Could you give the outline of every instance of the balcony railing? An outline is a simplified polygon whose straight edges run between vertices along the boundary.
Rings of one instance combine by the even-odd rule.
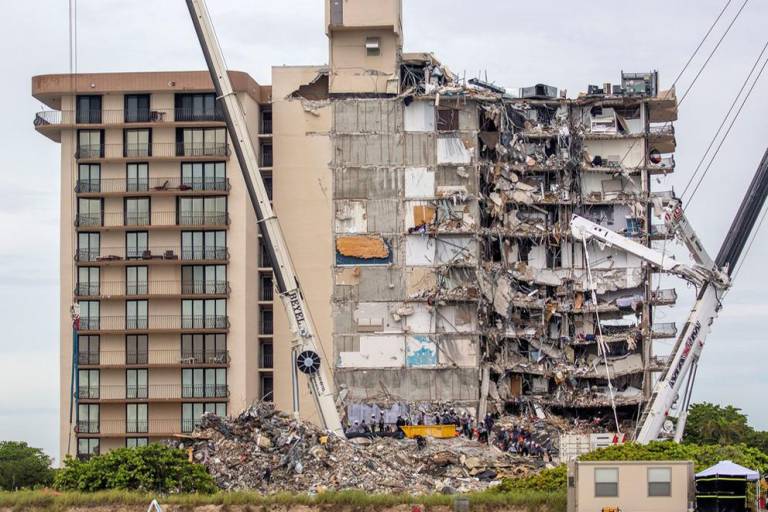
[[[260,334],[270,335],[273,334],[273,316],[262,315],[260,325],[260,331],[259,329]]]
[[[96,365],[100,364],[100,352],[78,352],[78,365]]]
[[[75,296],[81,297],[96,296],[118,297],[123,296],[186,295],[224,295],[230,292],[228,281],[208,281],[204,280],[194,281],[174,280],[164,281],[160,280],[143,283],[138,283],[122,281],[106,281],[99,283],[79,283],[75,289]]]
[[[181,250],[177,247],[168,247],[128,248],[124,247],[102,247],[98,249],[76,249],[74,259],[79,262],[131,261],[135,260],[144,262],[153,260],[170,261],[180,260],[185,261],[224,261],[229,259],[228,248],[215,246],[186,248]]]
[[[225,398],[229,396],[229,389],[227,385],[216,384],[212,385],[186,384],[182,385],[181,398]]]
[[[663,289],[653,290],[651,293],[651,300],[654,304],[659,305],[674,304],[677,299],[677,295],[676,291],[673,287],[672,289]]]
[[[77,420],[76,427],[76,433],[100,433],[100,421]]]
[[[268,350],[264,350],[262,346],[261,356],[260,367],[268,369],[273,367],[273,352],[271,348]]]
[[[124,385],[102,385],[96,388],[79,388],[78,398],[82,400],[172,400],[184,398],[226,398],[230,395],[228,385],[197,385],[175,384],[150,384]]]
[[[672,338],[677,336],[677,328],[675,322],[671,322],[667,323],[657,323],[653,324],[651,329],[653,337],[658,338]]]
[[[193,315],[189,316],[173,315],[150,315],[148,316],[104,316],[97,318],[80,317],[80,331],[124,331],[165,330],[185,330],[196,329],[225,330],[230,327],[227,315]]]
[[[75,227],[116,227],[125,226],[138,227],[161,226],[225,226],[229,224],[229,216],[226,212],[216,211],[200,213],[192,213],[169,211],[154,211],[150,212],[125,213],[121,212],[79,213],[75,215]]]
[[[154,192],[227,191],[231,189],[228,178],[217,177],[181,178],[177,177],[157,177],[134,179],[94,179],[78,180],[75,186],[75,193],[119,193]]]
[[[181,427],[181,422],[180,418],[172,419],[154,419],[128,420],[123,419],[107,420],[102,420],[99,425],[100,429],[96,432],[104,435],[114,435],[118,436],[128,434],[171,434],[179,432]]]
[[[164,158],[187,157],[228,157],[229,151],[227,143],[155,143],[125,144],[79,144],[74,155],[76,159],[116,159],[154,157]]]
[[[262,301],[272,301],[274,293],[273,284],[271,280],[261,280],[260,299]]]
[[[263,118],[262,116],[262,129],[261,133],[264,134],[272,134],[272,119],[270,118]]]
[[[208,111],[202,112],[195,109],[174,108],[156,109],[149,109],[116,109],[83,111],[77,112],[71,110],[55,111],[41,111],[36,113],[33,124],[37,127],[42,127],[51,125],[96,124],[115,124],[138,123],[159,124],[173,122],[224,122],[223,111],[219,108],[212,112]]]
[[[172,349],[168,350],[128,351],[123,350],[109,351],[104,351],[100,353],[80,354],[80,365],[120,366],[143,365],[150,366],[157,365],[172,366],[179,365],[184,366],[207,365],[227,365],[230,360],[228,350],[185,350]]]

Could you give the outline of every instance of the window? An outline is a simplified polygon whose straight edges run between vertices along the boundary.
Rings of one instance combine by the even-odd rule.
[[[148,294],[148,268],[145,266],[140,266],[138,267],[126,267],[126,295],[144,295]]]
[[[197,94],[177,94],[175,97],[175,121],[214,121],[223,120],[222,110],[216,105],[216,97],[214,93],[201,93]]]
[[[272,110],[263,110],[261,113],[261,134],[272,134]]]
[[[212,329],[222,329],[227,328],[226,303],[226,299],[214,299],[196,300],[186,299],[182,301],[182,328],[187,329],[197,329],[201,328]]]
[[[227,292],[226,265],[200,265],[196,266],[182,266],[182,294],[223,294]]]
[[[78,198],[77,226],[101,226],[103,221],[102,212],[102,200],[100,199]]]
[[[226,417],[227,403],[182,403],[182,432],[192,432],[200,423],[201,418],[204,413],[212,413],[220,417]]]
[[[126,232],[126,259],[135,259],[142,258],[148,250],[148,232]]]
[[[124,120],[126,123],[135,122],[150,122],[150,96],[147,94],[139,94],[137,95],[125,95],[124,102]]]
[[[188,163],[186,162],[181,164],[182,178],[182,189],[188,188],[194,190],[226,190],[226,164],[223,162],[198,162]]]
[[[266,373],[261,373],[260,380],[260,390],[261,400],[268,402],[273,402],[273,375]]]
[[[148,168],[148,163],[128,163],[126,167],[126,191],[130,192],[147,191],[149,187]]]
[[[125,198],[125,208],[124,219],[125,225],[150,225],[150,198]]]
[[[261,309],[260,314],[260,334],[264,334],[269,335],[273,334],[273,313],[271,309]]]
[[[123,156],[131,158],[151,156],[151,129],[124,129],[124,152]]]
[[[273,147],[271,143],[269,144],[265,144],[261,145],[261,167],[273,167]]]
[[[148,445],[148,438],[144,437],[130,437],[126,439],[126,448],[133,448],[140,447]]]
[[[76,120],[78,124],[98,124],[102,122],[102,105],[101,96],[91,95],[78,95],[76,102],[77,111],[76,114]]]
[[[100,282],[99,275],[101,270],[97,267],[78,267],[78,281],[75,294],[78,296],[99,296],[99,286]]]
[[[79,164],[78,169],[78,179],[76,187],[76,192],[81,193],[100,192],[101,188],[100,187],[100,164]]]
[[[126,433],[141,433],[148,432],[148,409],[147,404],[126,404]]]
[[[100,305],[99,301],[79,301],[80,311],[80,330],[98,330],[100,322]]]
[[[366,51],[366,55],[370,57],[373,56],[379,56],[381,51],[380,46],[382,40],[378,37],[367,37],[365,43]]]
[[[99,433],[99,404],[80,404],[78,404],[77,427],[79,433]]]
[[[226,334],[182,334],[181,358],[183,362],[196,364],[205,363],[211,363],[222,364],[227,362],[226,341]]]
[[[260,262],[259,266],[263,268],[270,268],[272,265],[271,258],[269,254],[268,248],[264,245],[261,239],[259,240],[260,254]]]
[[[180,225],[223,225],[227,223],[227,198],[222,196],[217,197],[182,197],[178,199],[179,203],[179,216],[178,221]]]
[[[223,260],[227,259],[226,239],[226,231],[184,231],[181,238],[182,256],[182,260]]]
[[[99,364],[99,351],[100,339],[98,335],[80,335],[78,341],[78,361],[80,365],[95,365]]]
[[[183,128],[177,130],[177,156],[224,156],[227,154],[226,131],[224,128]]]
[[[93,369],[82,370],[78,370],[78,399],[99,399],[99,370]]]
[[[672,473],[671,468],[648,468],[648,497],[671,497],[671,485]]]
[[[100,442],[99,438],[78,438],[78,457],[83,458],[87,458],[99,454]]]
[[[148,398],[148,369],[126,369],[126,399],[144,399]]]
[[[227,397],[228,393],[226,379],[226,368],[186,368],[182,370],[182,397],[189,398],[216,397]]]
[[[616,468],[595,468],[595,497],[618,497],[618,478],[619,470]]]
[[[260,368],[273,368],[273,343],[260,343]]]
[[[459,110],[451,108],[437,108],[437,131],[455,131],[459,130]]]
[[[126,303],[126,329],[148,329],[148,300],[128,300]]]
[[[96,261],[100,255],[100,233],[78,233],[78,245],[76,259],[79,261]]]
[[[260,278],[260,301],[273,301],[273,280],[271,275],[262,275]]]
[[[76,156],[78,158],[100,158],[104,156],[103,134],[103,130],[78,130],[78,146]]]
[[[143,364],[148,364],[148,335],[126,335],[126,364],[130,365]]]

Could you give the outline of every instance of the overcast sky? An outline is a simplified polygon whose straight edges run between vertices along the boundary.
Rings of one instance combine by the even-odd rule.
[[[0,94],[6,99],[0,118],[2,172],[0,178],[0,320],[7,333],[0,340],[0,440],[23,440],[58,455],[58,298],[59,146],[33,130],[33,114],[42,107],[29,95],[32,75],[68,72],[67,0],[16,2],[3,18],[0,39],[4,60]],[[405,51],[432,51],[455,72],[471,77],[480,72],[496,83],[515,88],[541,82],[563,88],[573,97],[590,83],[619,82],[621,71],[659,70],[662,88],[669,86],[726,0],[687,2],[652,0],[630,6],[618,2],[551,0],[547,3],[500,0],[403,0]],[[142,71],[204,69],[204,62],[183,0],[79,0],[79,72]],[[767,267],[762,264],[768,244],[764,229],[754,246],[714,328],[700,364],[694,400],[733,404],[743,409],[757,427],[768,429],[768,407],[764,406],[768,376],[765,320],[768,316]],[[214,22],[230,68],[248,72],[260,83],[270,83],[271,66],[327,63],[327,42],[324,34],[322,0],[208,0]],[[764,42],[768,5],[755,1],[749,3],[681,108],[677,124],[677,173],[655,184],[657,189],[682,189]],[[687,213],[711,254],[715,254],[768,142],[768,78],[763,77]],[[683,91],[743,0],[735,0],[700,56],[677,86]],[[685,319],[689,302],[682,300],[676,309],[657,308],[657,322]]]

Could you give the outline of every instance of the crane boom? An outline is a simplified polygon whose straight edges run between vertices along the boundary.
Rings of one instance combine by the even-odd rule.
[[[690,250],[695,263],[691,265],[679,263],[651,248],[633,241],[577,215],[572,216],[571,227],[574,237],[580,239],[595,239],[603,243],[617,247],[637,256],[655,267],[687,279],[698,287],[697,297],[686,323],[677,340],[662,376],[655,386],[651,397],[639,421],[639,430],[635,440],[643,445],[657,438],[667,417],[678,399],[681,388],[686,381],[688,387],[678,419],[675,440],[679,441],[682,437],[687,415],[686,409],[689,402],[697,365],[707,337],[722,306],[721,299],[731,284],[731,275],[750,236],[768,195],[768,149],[763,157],[716,259],[712,260],[687,220],[678,201],[672,201],[665,215],[665,224]]]
[[[240,102],[232,87],[221,49],[216,38],[212,23],[204,0],[186,0],[187,5],[218,97],[222,105],[227,127],[252,205],[259,223],[263,242],[272,262],[276,286],[289,318],[290,328],[294,336],[292,349],[294,397],[294,412],[298,414],[297,374],[299,370],[307,376],[312,395],[324,428],[340,436],[344,435],[339,414],[336,407],[334,386],[327,363],[321,359],[317,333],[299,284],[280,226],[272,208],[258,165],[257,154],[248,132],[246,121]]]

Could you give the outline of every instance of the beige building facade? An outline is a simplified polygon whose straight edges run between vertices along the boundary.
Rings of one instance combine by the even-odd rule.
[[[606,461],[594,462],[578,461],[569,465],[568,474],[568,512],[605,510],[609,509],[630,512],[677,512],[695,509],[694,464],[690,461]]]
[[[35,115],[35,130],[61,145],[60,185],[61,189],[60,447],[62,455],[88,455],[119,446],[138,445],[192,430],[204,410],[224,414],[240,411],[253,401],[272,394],[272,278],[268,262],[263,261],[256,222],[207,72],[193,72],[45,75],[32,78],[33,96],[52,109]],[[246,74],[232,71],[231,77],[248,117],[253,142],[260,147],[265,176],[269,179],[271,167],[270,87],[262,87]],[[70,307],[79,303],[78,345],[75,350]],[[75,384],[70,382],[76,361]]]

